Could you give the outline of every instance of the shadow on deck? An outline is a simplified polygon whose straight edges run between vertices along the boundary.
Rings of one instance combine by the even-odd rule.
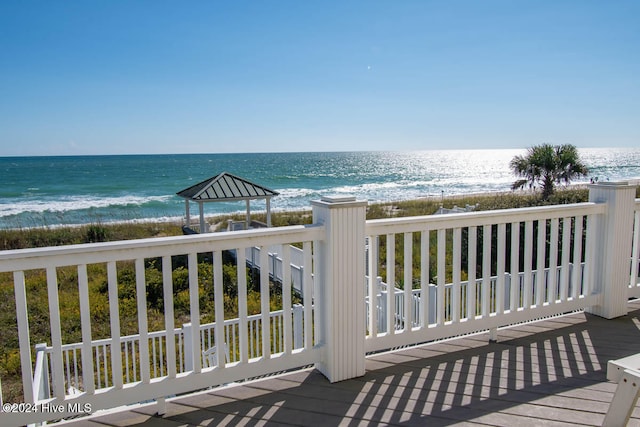
[[[363,425],[457,425],[538,426],[601,425],[614,393],[616,385],[605,380],[607,361],[640,352],[640,301],[630,303],[630,314],[610,321],[583,312],[500,330],[497,342],[489,343],[487,333],[372,356],[367,359],[367,373],[363,377],[331,384],[317,371],[310,369],[189,395],[167,401],[165,416],[154,415],[157,405],[148,405],[77,420],[69,424],[75,426],[134,426],[302,425],[306,426]],[[640,413],[636,407],[629,425],[640,425]]]

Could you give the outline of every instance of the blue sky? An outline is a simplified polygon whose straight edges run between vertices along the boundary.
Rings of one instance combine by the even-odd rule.
[[[35,155],[374,150],[416,150],[454,148],[522,148],[544,142],[574,144],[580,147],[640,147],[640,1],[543,0],[297,1],[20,1],[0,2],[0,156]]]

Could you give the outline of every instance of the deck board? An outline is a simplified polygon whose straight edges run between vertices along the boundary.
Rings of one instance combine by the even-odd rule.
[[[370,356],[366,362],[367,374],[362,377],[331,384],[317,370],[309,369],[193,394],[167,401],[167,414],[162,417],[155,415],[156,405],[137,406],[129,410],[93,416],[64,423],[76,427],[120,426],[249,425],[349,426],[354,425],[429,425],[554,426],[601,425],[614,393],[616,385],[606,380],[606,362],[640,352],[640,302],[632,302],[627,316],[609,321],[583,312],[499,330],[497,342],[489,342],[487,333]],[[629,425],[640,426],[640,408],[636,407]]]

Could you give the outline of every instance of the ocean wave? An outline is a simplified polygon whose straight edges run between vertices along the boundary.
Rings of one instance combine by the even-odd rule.
[[[9,200],[0,204],[0,217],[6,217],[29,213],[60,212],[66,212],[93,209],[97,209],[113,207],[140,206],[150,203],[165,203],[169,200],[176,197],[172,195],[158,196],[141,196],[127,195],[127,196],[99,198],[94,196],[68,196],[58,199],[53,200],[41,199],[17,200]]]
[[[515,178],[509,167],[510,158],[524,150],[447,150],[399,153],[370,152],[358,153],[297,153],[145,156],[142,163],[139,156],[112,156],[9,159],[3,170],[4,185],[0,199],[0,229],[15,225],[48,224],[76,224],[91,221],[141,221],[174,220],[184,215],[184,202],[173,192],[213,175],[211,163],[219,170],[229,170],[254,182],[276,189],[281,194],[270,201],[273,210],[309,209],[311,201],[330,194],[349,195],[371,202],[389,202],[419,198],[509,190]],[[600,181],[636,178],[640,172],[640,150],[589,149],[580,151],[591,170],[590,176],[598,176]],[[244,202],[205,203],[204,209],[207,216],[245,211]],[[251,202],[251,212],[261,212],[267,208],[264,200]],[[197,206],[192,209],[192,217],[197,215]]]
[[[275,190],[279,193],[278,198],[293,198],[310,197],[317,196],[322,191],[308,188],[280,188]]]

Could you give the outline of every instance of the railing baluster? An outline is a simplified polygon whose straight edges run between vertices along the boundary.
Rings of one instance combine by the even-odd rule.
[[[223,294],[224,288],[222,266],[222,252],[218,250],[213,252],[213,275],[214,297],[215,321],[216,325],[215,332],[215,341],[217,360],[217,368],[224,368],[226,364],[225,356],[226,354],[226,347],[224,321],[224,299]]]
[[[18,333],[20,352],[21,370],[24,395],[24,401],[27,403],[32,403],[35,401],[33,393],[33,385],[32,381],[33,375],[31,361],[31,351],[28,318],[24,271],[16,271],[13,273],[14,279],[14,292],[16,304],[16,317],[18,329]]]
[[[177,340],[178,350],[179,365],[179,369],[180,373],[185,371],[184,360],[184,356],[183,352],[184,344],[183,334],[181,330],[177,336],[178,336]],[[171,365],[169,362],[169,358],[167,354],[168,364],[168,371],[171,372]],[[167,353],[168,354],[169,352],[169,348],[172,346],[168,346]],[[175,344],[175,337],[173,341]]]
[[[149,359],[148,336],[147,302],[146,295],[146,284],[144,262],[143,258],[136,258],[135,263],[136,289],[136,296],[138,316],[139,342],[139,355],[141,367],[141,381],[148,384],[150,380],[150,372],[148,362]],[[135,352],[132,352],[134,366],[136,365],[135,360]]]
[[[560,277],[560,300],[563,302],[567,301],[569,288],[569,268],[571,236],[571,217],[564,217],[562,220],[563,229],[562,236],[562,251]]]
[[[261,327],[262,333],[262,356],[265,360],[270,359],[271,354],[270,333],[270,315],[269,317],[270,305],[269,274],[267,269],[261,269],[260,276],[261,309],[261,317],[262,323]],[[260,266],[268,266],[268,252],[266,247],[262,246],[260,249]]]
[[[94,364],[93,360],[91,322],[88,286],[88,281],[87,268],[86,264],[77,265],[78,276],[79,298],[82,344],[81,353],[83,366],[82,379],[84,390],[87,394],[93,394],[95,390]],[[99,369],[97,371],[99,376]]]
[[[436,301],[436,325],[442,325],[445,320],[445,296],[446,274],[446,260],[445,256],[446,252],[446,229],[442,228],[437,230],[437,272],[436,270],[437,278]]]
[[[62,356],[62,344],[58,289],[57,271],[55,267],[48,267],[46,271],[50,319],[52,347],[52,364],[53,368],[52,372],[53,392],[54,396],[60,399],[64,399],[65,394],[64,377],[64,366]]]
[[[549,279],[550,303],[558,303],[558,298],[559,288],[557,279],[558,259],[559,231],[559,222],[558,218],[553,218],[551,221],[550,242],[549,257]]]
[[[191,355],[193,364],[193,372],[197,373],[201,372],[202,364],[200,341],[200,320],[199,297],[198,270],[197,253],[188,253],[188,276],[189,284],[190,306],[190,320],[192,327]]]
[[[412,314],[412,279],[413,243],[413,233],[407,232],[409,233],[404,233],[404,297],[404,331],[411,331],[413,323],[414,320]]]
[[[279,343],[278,350],[279,348],[279,353],[284,353],[285,350],[284,345],[284,325],[285,321],[284,316],[284,312],[281,313],[277,315],[278,323],[278,333]],[[291,314],[289,317],[289,321],[291,321]]]
[[[203,352],[204,351],[205,351],[211,347],[213,341],[211,337],[212,331],[212,329],[208,329],[206,330],[201,330],[199,334],[200,340],[200,346]],[[217,325],[216,323],[213,329],[215,331]]]
[[[368,323],[369,337],[376,337],[378,334],[378,317],[379,313],[377,308],[378,302],[377,295],[379,290],[377,281],[378,271],[378,250],[379,240],[378,236],[368,236],[368,242],[369,246],[368,255],[369,259],[368,264],[369,269],[368,284],[369,304]]]
[[[282,264],[283,268],[282,275],[282,295],[283,323],[283,351],[287,354],[291,354],[292,348],[292,310],[291,287],[291,245],[282,245]]]
[[[117,272],[116,261],[107,262],[108,284],[109,307],[111,334],[111,357],[112,383],[115,388],[122,388],[123,384],[122,364],[121,355],[121,335],[119,313],[118,293]]]
[[[278,318],[276,317],[270,316],[271,318],[270,323],[271,321],[271,326],[272,348],[272,354],[277,353],[278,353],[279,342],[278,337],[279,339],[278,328]]]
[[[520,222],[512,222],[510,227],[511,231],[511,251],[510,274],[510,300],[509,309],[512,313],[518,310],[520,306],[519,301],[519,270],[520,248]]]
[[[314,344],[314,326],[316,329],[316,337],[320,322],[314,322],[313,318],[316,308],[313,307],[313,300],[312,296],[314,291],[313,280],[313,261],[312,257],[315,256],[311,242],[304,242],[303,245],[304,270],[303,293],[304,317],[304,349],[311,349]]]
[[[238,323],[234,323],[232,326],[231,343],[232,343],[230,356],[231,356],[230,362],[237,362],[238,360],[237,353],[238,355],[237,339],[238,341]]]
[[[229,352],[231,358],[232,345],[231,338],[231,333],[230,328],[233,328],[233,324],[228,324],[225,320],[225,338],[224,336],[225,342],[225,357],[227,352]],[[229,362],[233,361],[230,358]]]
[[[248,321],[249,331],[249,341],[248,339],[249,347],[249,358],[251,358],[255,357],[256,352],[254,348],[254,343],[258,344],[257,343],[257,342],[254,335],[254,329],[253,324],[254,324],[253,320]]]
[[[497,275],[495,295],[496,314],[503,314],[505,304],[504,300],[505,294],[505,274],[506,266],[505,268],[506,260],[506,224],[503,223],[498,224],[497,237],[498,241],[497,242]]]
[[[95,371],[97,374],[97,386],[99,390],[102,386],[101,379],[100,358],[100,355],[99,346],[96,346],[94,350],[95,354]]]
[[[158,338],[154,337],[151,339],[152,347],[152,358],[153,372],[153,376],[154,378],[158,376],[157,354],[157,350],[156,345],[157,339]]]
[[[163,354],[163,350],[164,346],[166,343],[166,339],[164,339],[164,345],[163,342],[163,338],[165,337],[160,336],[158,338],[157,336],[158,344],[158,357],[160,372],[160,376],[164,376],[165,374],[165,367]]]
[[[108,360],[108,352],[107,348],[108,346],[107,344],[103,344],[102,349],[102,354],[104,369],[103,371],[104,377],[103,376],[104,387],[109,387],[110,383],[109,378],[110,380],[110,374]]]
[[[131,380],[129,370],[129,342],[125,340],[122,344],[123,349],[122,350],[122,354],[124,358],[124,373],[125,383],[131,382]]]
[[[79,390],[80,390],[80,386],[78,368],[78,364],[77,349],[74,348],[72,351],[73,351],[74,371],[74,387]]]
[[[582,268],[583,240],[583,223],[584,217],[581,215],[575,217],[574,228],[574,244],[572,265],[573,267],[571,299],[577,299],[581,293],[582,274],[581,273]]]
[[[524,269],[523,292],[523,305],[524,309],[531,309],[532,305],[532,289],[533,285],[532,268],[533,238],[533,221],[525,221],[525,229],[524,260]]]
[[[63,384],[67,385],[71,384],[71,370],[69,352],[68,350],[62,350],[64,371],[63,382],[64,380]]]
[[[476,273],[477,251],[477,226],[472,226],[468,228],[468,265],[467,269],[468,273],[468,281],[467,290],[468,294],[467,301],[468,306],[467,311],[467,316],[469,320],[473,320],[477,317]]]
[[[238,296],[239,328],[239,359],[241,363],[247,363],[249,358],[250,350],[248,346],[249,342],[247,319],[247,288],[246,259],[246,251],[241,248],[236,249],[237,263]]]
[[[387,272],[386,276],[387,290],[387,334],[391,335],[395,334],[396,315],[395,304],[395,234],[386,234],[386,241],[387,262],[386,266]]]
[[[138,375],[138,363],[136,360],[136,354],[139,354],[140,348],[140,344],[138,344],[138,348],[136,351],[136,341],[131,341],[132,347],[132,351],[131,355],[132,359],[133,375],[134,381],[137,381],[141,379]]]
[[[537,231],[537,253],[536,276],[536,307],[542,307],[548,300],[548,286],[546,282],[544,273],[545,269],[546,247],[546,234],[547,224],[546,220],[538,220],[537,223],[538,226]]]
[[[173,309],[173,282],[171,260],[171,256],[162,256],[162,291],[164,306],[164,322],[165,334],[167,342],[175,342],[174,335],[175,323]],[[175,377],[176,373],[176,355],[175,346],[167,346],[167,365],[169,369],[168,373],[169,377]],[[198,318],[194,323],[192,314],[191,324],[195,342],[194,346],[197,346],[197,335],[200,323]],[[189,262],[189,288],[191,288],[191,275],[192,267],[191,262]],[[154,346],[154,366],[153,371],[156,375],[155,350],[155,344]],[[193,358],[200,360],[197,354],[192,354]],[[194,361],[193,367],[196,366]],[[162,359],[162,354],[159,358]]]
[[[481,313],[483,319],[488,317],[490,313],[490,291],[491,269],[491,252],[492,247],[491,243],[492,239],[492,225],[484,225],[483,228],[482,257],[482,296]]]
[[[453,248],[452,271],[452,279],[453,283],[452,296],[452,321],[456,323],[460,321],[461,313],[461,251],[462,243],[461,241],[462,231],[459,227],[453,229]]]
[[[583,295],[589,295],[595,286],[595,276],[597,272],[594,268],[595,255],[596,251],[594,245],[599,244],[596,242],[597,234],[597,229],[604,220],[593,215],[588,215],[586,220],[587,222],[587,231],[585,245],[585,259],[586,259],[584,275],[585,279],[583,285]]]
[[[427,229],[420,232],[420,297],[419,301],[420,305],[419,307],[420,325],[421,328],[425,328],[429,326],[429,256],[429,230]]]
[[[421,233],[420,258],[421,283],[420,304],[420,324],[422,328],[428,327],[429,323],[430,292],[429,287],[430,275],[429,277],[430,261],[430,251],[429,249],[430,243],[429,239],[430,235],[430,229],[424,229]]]

